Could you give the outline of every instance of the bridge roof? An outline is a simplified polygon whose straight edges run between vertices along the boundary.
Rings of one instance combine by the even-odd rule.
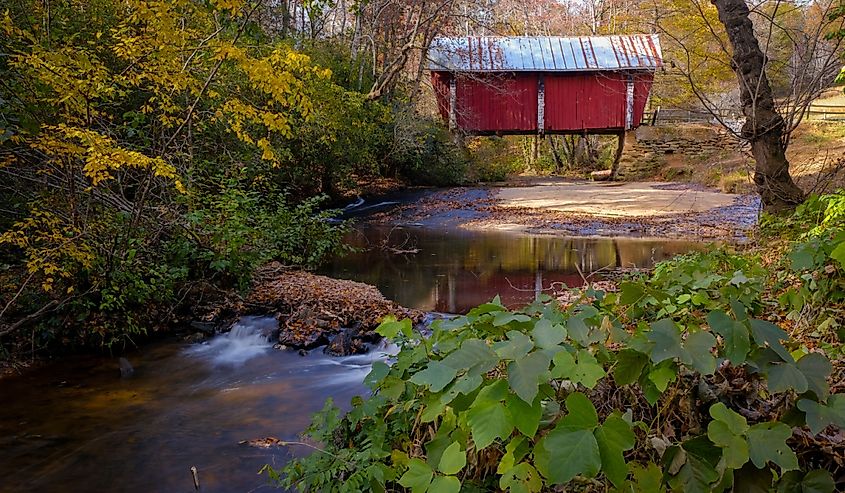
[[[619,35],[615,36],[566,37],[456,37],[435,39],[429,51],[429,69],[433,71],[466,72],[559,72],[618,70],[654,70],[662,65],[662,55],[658,35]]]

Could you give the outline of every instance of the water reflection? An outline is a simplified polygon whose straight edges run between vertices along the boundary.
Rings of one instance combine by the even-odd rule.
[[[538,292],[561,286],[579,286],[583,284],[581,274],[600,277],[601,273],[616,268],[646,268],[680,253],[703,248],[701,243],[679,241],[594,238],[560,238],[544,236],[515,236],[511,234],[488,232],[483,233],[458,230],[442,231],[414,228],[394,228],[364,225],[349,235],[349,242],[363,250],[334,260],[320,272],[326,275],[365,282],[377,286],[385,296],[405,306],[431,311],[463,313],[498,294],[507,306],[515,307],[532,301]],[[400,253],[417,249],[418,253]]]

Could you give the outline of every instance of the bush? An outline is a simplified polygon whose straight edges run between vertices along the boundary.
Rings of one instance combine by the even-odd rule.
[[[462,148],[454,142],[448,131],[439,120],[423,117],[404,107],[394,109],[392,129],[393,141],[388,160],[388,167],[396,174],[414,184],[443,186],[463,184],[466,179],[467,161]]]
[[[834,453],[820,451],[833,442],[822,432],[828,425],[845,426],[845,394],[830,394],[831,363],[823,354],[800,349],[779,326],[755,316],[762,311],[760,267],[756,259],[722,253],[686,257],[660,265],[652,278],[629,281],[618,294],[592,290],[582,293],[579,302],[563,308],[547,297],[519,311],[508,311],[497,299],[453,320],[434,322],[430,338],[413,333],[410,321],[387,320],[377,331],[402,347],[391,365],[377,362],[364,382],[374,391],[370,397],[353,399],[352,408],[343,418],[329,402],[307,431],[309,438],[322,443],[325,448],[269,474],[282,486],[308,491],[392,491],[402,487],[415,491],[546,491],[554,488],[589,491],[725,491],[737,486],[759,490],[801,491],[801,484],[813,485],[814,491],[835,491],[832,473],[840,470]],[[791,440],[794,428],[804,428],[803,435],[814,439]]]

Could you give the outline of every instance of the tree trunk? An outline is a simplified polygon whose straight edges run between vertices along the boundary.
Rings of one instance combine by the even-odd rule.
[[[742,107],[746,120],[740,135],[749,141],[756,164],[754,181],[766,210],[775,211],[792,208],[804,200],[804,193],[793,181],[789,172],[789,163],[785,155],[785,145],[783,137],[784,119],[776,112],[773,97],[767,74],[765,58],[756,39],[745,0],[711,0],[717,9],[720,22],[724,25],[733,50],[732,66],[738,77]]]

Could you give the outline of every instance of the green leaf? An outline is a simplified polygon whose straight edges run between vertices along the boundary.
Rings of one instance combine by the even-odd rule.
[[[374,389],[377,384],[389,373],[390,369],[388,365],[381,361],[377,361],[372,364],[371,370],[364,379],[364,384],[371,389]]]
[[[832,370],[832,366],[829,360],[824,356],[818,353],[810,353],[798,360],[797,365],[798,370],[804,375],[808,383],[808,389],[814,393],[818,399],[825,400],[829,394],[829,387],[827,379],[830,375]]]
[[[415,493],[422,493],[427,491],[431,482],[434,472],[430,466],[425,462],[416,458],[411,458],[408,463],[409,468],[399,480],[399,484],[406,488],[410,488]]]
[[[389,339],[393,339],[397,337],[399,333],[403,333],[407,336],[411,335],[412,324],[411,320],[407,318],[400,321],[397,321],[393,316],[387,316],[381,324],[376,328],[376,332],[380,335]]]
[[[830,473],[825,470],[815,470],[806,474],[806,475],[801,482],[802,493],[832,493],[835,489],[836,486]]]
[[[640,284],[631,282],[622,282],[619,286],[621,294],[619,299],[620,305],[629,305],[639,302],[645,295],[645,290]]]
[[[535,398],[534,402],[530,405],[521,398],[511,394],[507,396],[506,403],[507,407],[510,412],[515,427],[522,433],[529,438],[533,438],[537,431],[542,415],[542,406],[539,398]]]
[[[654,368],[649,374],[648,378],[661,393],[665,391],[669,383],[675,380],[677,376],[677,369],[672,366],[662,366]]]
[[[733,435],[742,435],[746,433],[749,428],[746,418],[738,413],[730,409],[724,404],[720,402],[710,406],[709,413],[715,420],[723,422],[728,428]]]
[[[647,333],[647,338],[655,344],[651,352],[651,358],[653,362],[658,363],[665,360],[675,358],[681,358],[685,355],[680,334],[674,323],[671,319],[663,319],[651,324],[651,331]]]
[[[428,491],[435,493],[459,493],[461,489],[461,482],[457,477],[451,476],[438,476],[432,481]]]
[[[839,262],[840,265],[845,266],[845,242],[841,242],[831,253],[829,257]]]
[[[507,312],[500,312],[495,315],[492,324],[495,326],[503,326],[515,321],[518,322],[527,322],[531,320],[531,318],[525,315]]]
[[[553,378],[557,378],[572,379],[575,370],[576,364],[574,356],[565,350],[560,350],[553,358],[554,365],[551,374]]]
[[[705,461],[691,455],[687,455],[686,463],[682,467],[677,476],[670,481],[670,485],[672,485],[674,490],[686,493],[712,493],[713,489],[710,485],[719,479],[720,475],[715,468]]]
[[[499,362],[499,357],[487,343],[478,339],[468,339],[462,343],[461,347],[444,358],[441,362],[446,365],[454,369],[459,370],[466,369],[468,372],[476,374],[483,374],[494,368]]]
[[[511,493],[536,493],[542,490],[543,484],[542,480],[534,467],[527,462],[523,462],[503,472],[499,482],[500,488]]]
[[[617,353],[617,359],[613,371],[614,382],[619,386],[631,384],[637,381],[641,375],[644,368],[648,361],[648,356],[638,351],[630,349],[625,349]]]
[[[605,421],[594,433],[599,447],[602,466],[602,471],[617,488],[621,488],[627,476],[628,472],[623,453],[634,448],[636,437],[627,422],[620,417],[611,415]]]
[[[514,467],[520,460],[528,454],[529,450],[529,445],[525,438],[520,436],[517,436],[510,440],[505,447],[505,452],[497,467],[497,474],[502,474]]]
[[[781,357],[784,361],[789,362],[795,361],[780,341],[789,339],[788,334],[775,324],[764,320],[752,319],[750,321],[752,335],[755,341],[759,346],[764,347],[767,345]]]
[[[790,390],[794,390],[800,394],[808,391],[808,383],[806,377],[800,372],[795,364],[791,363],[770,364],[765,371],[767,379],[767,385],[769,392],[774,393],[784,392]]]
[[[836,394],[830,397],[827,404],[823,404],[809,399],[802,399],[798,401],[797,407],[806,414],[806,422],[811,431],[815,435],[825,429],[828,425],[833,424],[841,428],[845,428],[845,395]]]
[[[454,442],[446,448],[443,452],[438,465],[438,470],[444,474],[448,475],[452,475],[456,474],[463,469],[466,464],[466,452],[461,450],[460,443]]]
[[[744,324],[737,322],[732,319],[723,311],[712,311],[707,317],[708,324],[712,330],[723,338],[724,346],[724,354],[730,361],[733,365],[739,365],[745,362],[748,353],[750,349],[750,338],[748,330]]]
[[[601,457],[596,439],[591,430],[576,430],[572,431],[556,428],[539,441],[535,449],[535,464],[540,473],[552,484],[565,484],[577,475],[588,477],[594,477],[601,468]]]
[[[756,424],[750,428],[747,434],[749,447],[749,454],[752,461],[757,468],[764,468],[769,461],[779,465],[783,471],[798,469],[797,457],[785,442],[792,434],[791,428],[783,423],[774,422]]]
[[[580,349],[577,354],[577,362],[573,371],[571,380],[576,383],[579,383],[590,389],[594,388],[598,381],[603,378],[606,374],[603,367],[597,361],[595,357],[586,349]]]
[[[565,328],[561,325],[553,324],[550,320],[542,319],[536,323],[532,333],[538,347],[545,349],[550,349],[557,348],[560,343],[565,339],[567,332]]]
[[[518,331],[509,331],[507,334],[508,340],[495,343],[493,347],[497,355],[503,359],[518,360],[524,357],[530,351],[534,348],[534,343],[528,336]]]
[[[440,391],[453,381],[457,373],[457,370],[445,365],[439,361],[430,361],[425,369],[413,375],[410,379],[411,382],[418,385],[429,385],[431,391],[436,393]]]
[[[508,366],[508,382],[515,393],[527,403],[532,403],[537,394],[540,381],[549,377],[549,371],[550,357],[543,352],[537,351],[523,358],[511,362]]]
[[[705,375],[709,375],[714,373],[716,368],[716,358],[711,354],[711,350],[716,344],[716,340],[714,336],[708,332],[702,331],[690,334],[685,342],[685,349],[694,369]]]
[[[728,468],[739,469],[749,460],[749,449],[747,441],[743,436],[733,433],[728,424],[722,421],[713,420],[709,423],[707,436],[712,442],[723,449],[723,457]]]
[[[581,392],[573,392],[566,398],[565,403],[568,414],[561,419],[556,428],[571,430],[594,430],[598,425],[598,416],[595,408],[591,401]]]
[[[471,430],[473,441],[475,442],[476,450],[481,450],[493,443],[496,438],[504,439],[510,436],[514,427],[507,409],[499,402],[483,401],[474,403],[466,413],[467,422]]]
[[[566,323],[566,329],[571,339],[584,347],[589,346],[590,343],[589,338],[589,328],[582,319],[575,317],[570,317]]]
[[[660,493],[666,490],[663,484],[663,472],[656,464],[649,462],[647,468],[635,462],[629,464],[633,478],[633,484],[631,485],[634,493]]]

